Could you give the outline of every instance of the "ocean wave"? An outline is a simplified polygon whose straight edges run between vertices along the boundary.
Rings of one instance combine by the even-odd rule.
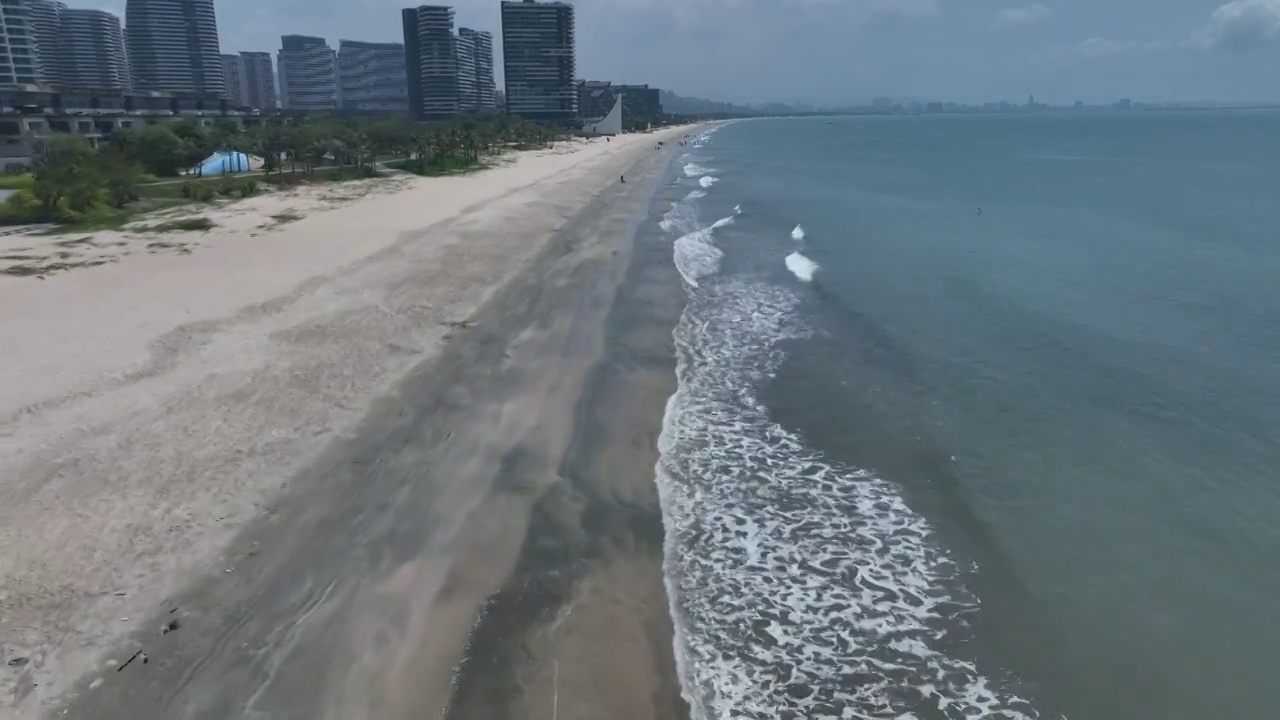
[[[963,590],[955,564],[933,543],[931,527],[905,504],[894,485],[868,473],[830,462],[772,420],[757,395],[784,360],[783,343],[811,335],[798,316],[799,295],[788,289],[751,279],[731,278],[700,287],[691,282],[687,306],[674,332],[679,388],[668,404],[659,443],[658,482],[666,528],[664,567],[676,632],[677,667],[693,720],[903,717],[999,717],[1025,720],[1037,716],[1024,700],[995,688],[970,662],[943,651],[961,640],[977,601]],[[708,238],[685,237],[690,245],[711,246]]]
[[[736,215],[740,215],[742,214],[742,210],[741,205],[735,205],[734,210],[734,211]]]
[[[673,203],[660,224],[664,231],[670,232],[674,230],[683,233],[673,244],[673,256],[676,267],[685,282],[692,287],[698,287],[700,280],[718,272],[724,254],[713,242],[713,232],[734,223],[734,216],[722,218],[703,228],[699,219],[697,200],[705,197],[706,193],[694,190],[684,200]]]
[[[674,261],[678,271],[686,283],[693,287],[698,287],[700,280],[719,271],[723,253],[711,241],[710,230],[699,230],[680,237],[674,244]]]
[[[714,176],[704,176],[699,179],[699,183],[702,188],[709,188],[719,182],[719,178]]]
[[[664,232],[676,232],[684,234],[698,230],[699,222],[696,203],[690,197],[684,200],[673,202],[670,208],[665,214],[659,224]]]
[[[817,272],[822,268],[814,261],[797,251],[792,253],[785,258],[785,265],[797,278],[804,282],[811,282]]]
[[[698,177],[708,174],[711,170],[691,161],[683,167],[684,174],[689,178]]]
[[[801,225],[797,224],[791,233],[791,238],[796,241],[803,241],[806,236],[804,229]]]

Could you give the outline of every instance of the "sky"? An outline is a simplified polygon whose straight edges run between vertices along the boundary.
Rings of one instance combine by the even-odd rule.
[[[1280,101],[1280,0],[785,0],[579,0],[576,5],[578,75],[582,78],[654,85],[681,94],[735,102],[799,102],[828,106],[861,103],[873,97],[966,102],[1023,101],[1032,93],[1040,103],[1112,102],[1121,97],[1150,101]],[[223,52],[278,49],[280,34],[311,34],[331,40],[402,41],[398,10],[414,3],[403,0],[216,0]],[[454,0],[458,25],[500,33],[499,0]],[[123,15],[124,0],[98,0],[98,5]],[[500,39],[495,60],[501,85]]]

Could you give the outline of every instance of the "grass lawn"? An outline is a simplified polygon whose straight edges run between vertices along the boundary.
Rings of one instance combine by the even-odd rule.
[[[0,175],[0,190],[15,190],[30,189],[34,183],[34,178],[32,174],[28,173]]]
[[[118,230],[144,213],[202,202],[183,193],[192,186],[213,191],[210,201],[243,199],[240,188],[248,181],[259,186],[253,193],[260,192],[263,184],[280,187],[316,183],[334,183],[368,178],[351,167],[341,168],[319,168],[310,173],[298,172],[273,173],[269,175],[249,174],[183,179],[144,183],[138,186],[139,201],[131,203],[124,209],[97,207],[80,221],[63,224],[45,231],[50,234],[80,233],[107,230]],[[143,232],[193,231],[206,230],[213,225],[205,218],[199,218],[202,223],[184,227],[184,221],[134,228]],[[0,176],[10,182],[13,189],[28,189],[31,181],[31,175]],[[300,218],[283,216],[274,218],[277,223],[291,222]],[[220,192],[228,181],[232,189],[228,195]],[[28,185],[18,188],[25,181]]]
[[[385,167],[397,170],[403,170],[424,177],[433,177],[465,174],[478,171],[491,166],[491,162],[483,160],[479,163],[465,164],[449,161],[442,163],[427,163],[424,167],[419,165],[417,161],[398,160],[384,163]]]
[[[125,225],[144,213],[176,207],[187,204],[186,200],[166,198],[145,198],[123,209],[101,208],[92,212],[84,219],[78,222],[65,224],[47,230],[44,234],[69,234],[121,229]]]
[[[205,216],[197,216],[199,217],[182,218],[149,225],[136,226],[133,230],[141,232],[159,233],[208,231],[217,225]]]

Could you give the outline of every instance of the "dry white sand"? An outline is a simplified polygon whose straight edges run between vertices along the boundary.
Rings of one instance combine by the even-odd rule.
[[[0,239],[0,253],[28,265],[68,260],[37,277],[0,274],[0,640],[0,716],[34,717],[101,662],[101,653],[132,629],[129,620],[151,614],[188,576],[220,567],[219,556],[234,530],[270,507],[282,484],[333,439],[349,431],[371,403],[426,357],[492,293],[534,257],[545,237],[521,233],[531,218],[540,226],[571,214],[642,155],[683,130],[563,144],[552,150],[527,153],[500,167],[465,176],[368,181],[260,196],[203,213],[218,225],[207,233],[100,232],[78,236],[11,236]],[[460,225],[485,232],[453,233]],[[445,232],[431,229],[449,219]]]

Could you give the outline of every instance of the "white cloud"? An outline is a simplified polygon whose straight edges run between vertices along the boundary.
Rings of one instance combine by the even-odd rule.
[[[1136,48],[1139,44],[1132,40],[1117,41],[1094,37],[1083,41],[1075,46],[1074,52],[1085,57],[1098,57],[1115,54]]]
[[[931,17],[939,14],[939,7],[936,0],[865,0],[862,4],[866,11],[873,14],[898,15],[908,17]]]
[[[1084,58],[1089,59],[1124,54],[1153,53],[1187,47],[1187,42],[1173,42],[1163,39],[1147,41],[1139,41],[1131,39],[1117,40],[1098,37],[1093,37],[1071,46],[1048,48],[1034,55],[1040,60],[1066,60]]]
[[[991,27],[999,29],[1033,24],[1045,21],[1054,14],[1054,10],[1040,3],[1036,3],[1029,6],[1004,8],[997,12],[992,21]]]
[[[1272,43],[1280,43],[1280,0],[1232,0],[1215,9],[1206,25],[1195,33],[1192,41],[1205,47],[1233,50],[1246,50]]]

